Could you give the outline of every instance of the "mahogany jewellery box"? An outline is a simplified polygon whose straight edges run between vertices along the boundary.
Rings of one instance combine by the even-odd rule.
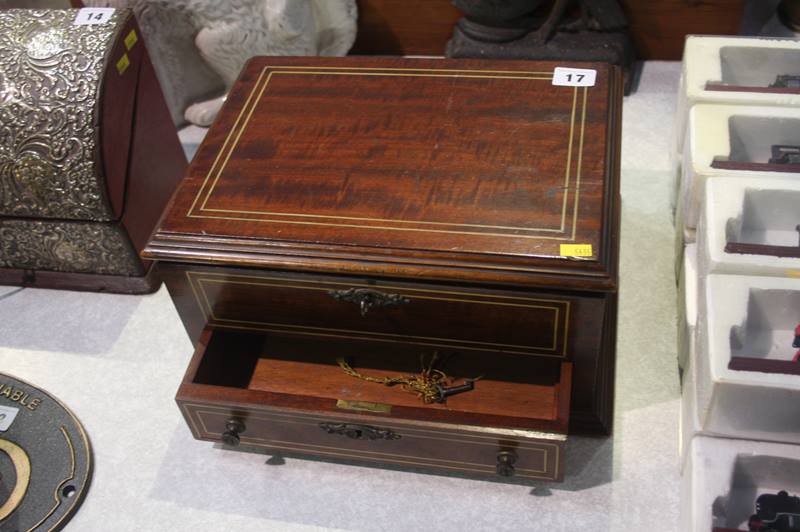
[[[284,455],[308,456],[460,474],[561,480],[567,432],[607,433],[611,430],[615,350],[619,216],[619,148],[622,71],[608,64],[381,58],[258,58],[248,62],[143,253],[156,261],[196,349],[176,399],[196,439],[262,447]],[[577,87],[572,72],[583,72],[587,80]]]

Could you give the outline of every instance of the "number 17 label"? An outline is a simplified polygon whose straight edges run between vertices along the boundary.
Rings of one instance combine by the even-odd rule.
[[[590,87],[595,85],[597,72],[593,69],[581,69],[560,67],[556,67],[553,74],[552,85],[563,86]]]

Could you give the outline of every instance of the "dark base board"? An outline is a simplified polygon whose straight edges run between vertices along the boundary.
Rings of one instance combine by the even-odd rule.
[[[781,360],[769,359],[746,357],[732,356],[729,363],[728,368],[732,370],[749,371],[764,373],[784,374],[791,375],[800,375],[800,363],[790,360]]]
[[[705,87],[705,90],[711,91],[732,92],[764,93],[769,94],[800,94],[800,89],[791,87],[762,87],[750,86],[728,85],[720,83],[714,83],[708,82]]]
[[[796,258],[800,258],[800,246],[782,246],[763,244],[758,244],[739,242],[728,242],[723,250],[730,254],[750,254],[772,256],[782,258],[787,257]]]
[[[6,285],[39,288],[72,290],[81,291],[118,293],[125,294],[146,294],[154,292],[160,287],[161,281],[155,267],[150,266],[144,276],[119,276],[95,274],[24,270],[0,268],[0,285]]]
[[[717,169],[770,172],[795,173],[800,172],[800,165],[796,164],[781,164],[741,161],[719,160],[715,158],[710,167]],[[779,174],[775,177],[781,177]]]

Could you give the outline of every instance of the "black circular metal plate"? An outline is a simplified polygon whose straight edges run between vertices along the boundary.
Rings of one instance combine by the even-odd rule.
[[[87,435],[80,423],[70,411],[50,394],[16,378],[0,373],[0,530],[12,532],[58,530],[64,526],[78,508],[88,488],[92,470],[91,451]]]

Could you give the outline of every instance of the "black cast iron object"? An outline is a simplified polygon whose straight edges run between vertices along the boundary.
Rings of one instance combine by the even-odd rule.
[[[800,165],[800,146],[786,145],[771,145],[771,157],[768,162],[771,164],[783,164]]]
[[[793,88],[795,89],[800,88],[800,75],[790,75],[786,74],[784,75],[777,75],[775,82],[769,85],[769,87],[774,88]]]
[[[795,532],[800,531],[800,498],[788,495],[787,491],[780,491],[776,494],[763,494],[758,497],[755,504],[756,512],[749,519],[748,525],[750,532]]]
[[[41,530],[61,530],[79,508],[89,486],[92,472],[91,448],[85,431],[75,416],[54,397],[30,384],[0,373],[0,530],[18,531]]]
[[[569,61],[602,61],[622,66],[625,71],[625,94],[631,93],[631,71],[635,58],[633,46],[627,31],[627,20],[617,0],[556,0],[549,4],[540,0],[452,0],[465,15],[455,26],[453,35],[446,48],[447,57],[477,57],[488,58]]]

